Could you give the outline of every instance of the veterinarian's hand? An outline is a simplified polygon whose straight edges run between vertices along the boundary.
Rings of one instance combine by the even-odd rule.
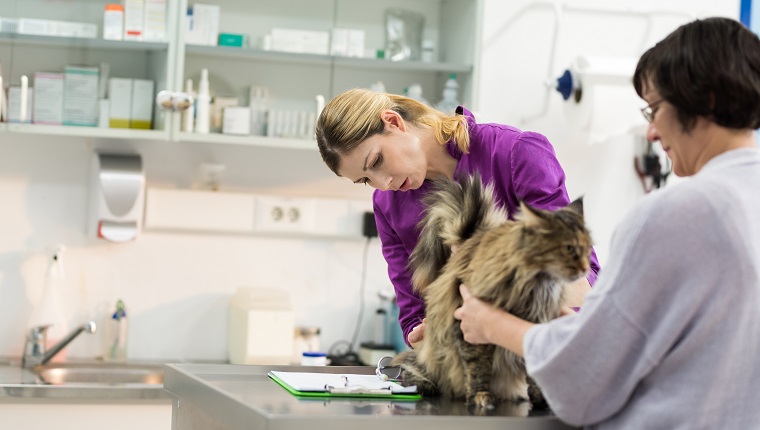
[[[416,349],[420,343],[424,338],[424,333],[426,325],[426,318],[423,318],[422,322],[418,326],[414,327],[410,333],[409,332],[408,339],[409,343],[413,349]]]
[[[463,283],[459,288],[463,301],[462,306],[456,309],[453,316],[461,322],[460,326],[464,336],[465,341],[472,344],[477,344],[490,343],[486,332],[489,327],[492,320],[489,316],[494,310],[492,306],[478,299],[470,293],[466,286]]]

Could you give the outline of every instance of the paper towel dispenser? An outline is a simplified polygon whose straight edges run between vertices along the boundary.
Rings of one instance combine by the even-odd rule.
[[[91,189],[91,210],[92,216],[90,222],[91,228],[97,237],[115,242],[124,242],[134,239],[141,230],[145,188],[145,182],[142,161],[140,155],[106,154],[94,153],[93,179]]]

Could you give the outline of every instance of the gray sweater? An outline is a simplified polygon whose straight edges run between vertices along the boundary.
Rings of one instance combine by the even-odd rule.
[[[618,227],[612,239],[610,258],[580,313],[530,328],[523,342],[528,373],[540,384],[555,414],[568,423],[598,429],[760,429],[760,236],[760,149],[737,149],[715,157],[688,180],[646,196]]]

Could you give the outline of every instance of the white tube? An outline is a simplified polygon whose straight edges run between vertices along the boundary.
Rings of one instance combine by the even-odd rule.
[[[28,91],[28,79],[26,75],[22,75],[21,78],[21,90],[20,103],[19,122],[22,123],[26,122],[27,105]]]

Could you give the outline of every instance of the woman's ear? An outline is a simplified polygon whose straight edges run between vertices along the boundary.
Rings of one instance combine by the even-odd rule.
[[[381,118],[385,125],[386,130],[391,130],[395,128],[401,131],[406,131],[405,123],[403,119],[400,114],[390,109],[385,109],[381,114]]]

